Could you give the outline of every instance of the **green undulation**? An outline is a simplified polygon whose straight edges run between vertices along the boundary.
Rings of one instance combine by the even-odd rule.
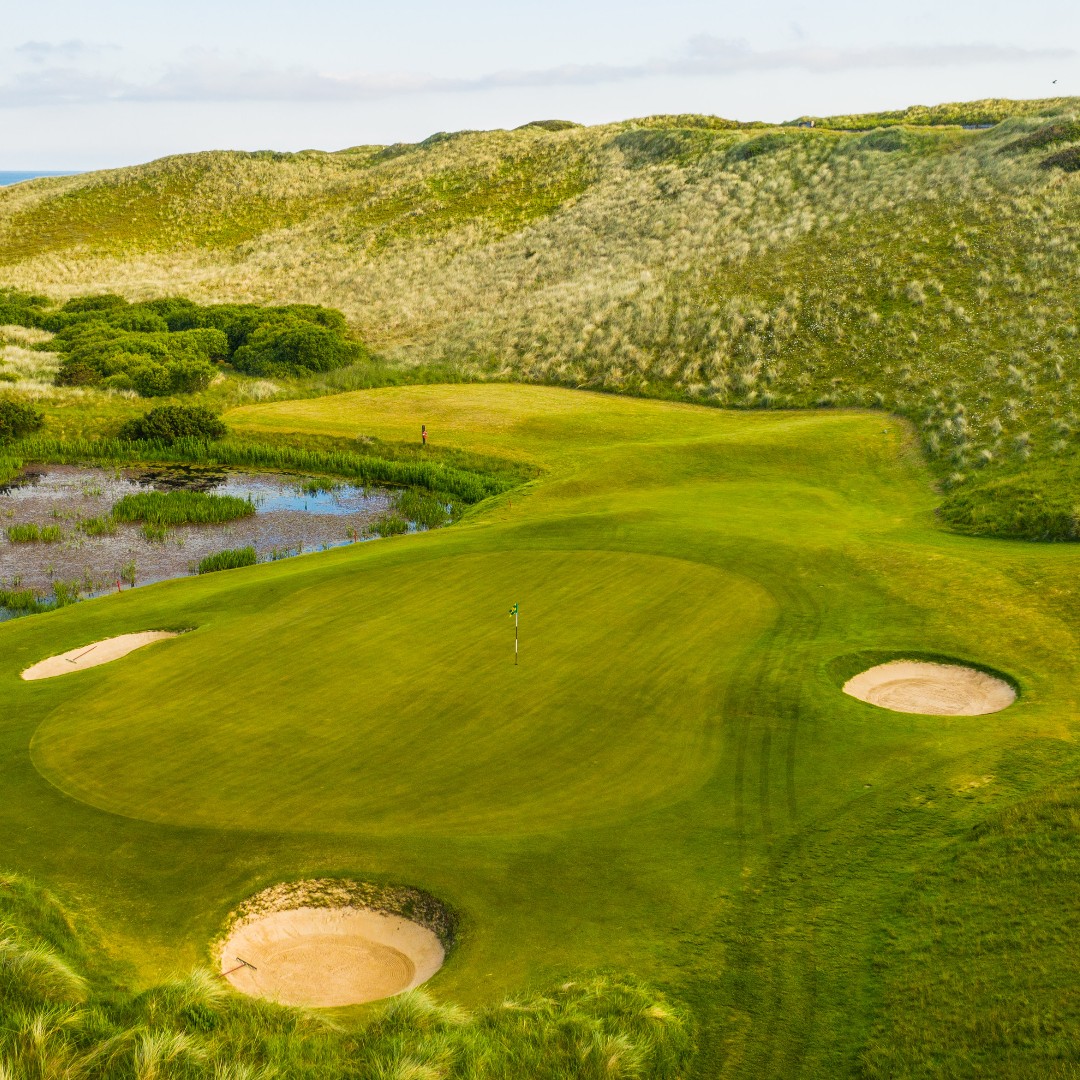
[[[254,565],[257,561],[256,549],[252,546],[248,546],[240,548],[224,550],[205,557],[198,562],[197,573],[202,574]]]
[[[158,526],[222,523],[253,515],[257,512],[254,503],[243,497],[184,490],[140,492],[124,496],[112,507],[112,516],[119,522],[143,522]]]

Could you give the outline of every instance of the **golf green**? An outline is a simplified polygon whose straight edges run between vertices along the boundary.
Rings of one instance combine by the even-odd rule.
[[[937,498],[907,428],[875,412],[736,413],[538,387],[465,385],[388,389],[236,409],[226,419],[244,429],[416,441],[425,422],[433,444],[532,462],[539,478],[476,508],[454,527],[132,590],[0,627],[0,821],[5,866],[45,881],[76,907],[137,984],[207,960],[209,942],[237,901],[278,880],[335,875],[420,887],[461,914],[461,943],[427,987],[445,1001],[486,1002],[541,981],[596,970],[632,971],[689,1003],[698,1025],[701,1076],[792,1076],[895,1075],[925,1039],[928,1076],[956,1046],[957,1076],[971,1046],[1012,1046],[1015,1003],[1038,997],[1041,1014],[1071,1025],[1080,957],[1045,876],[1000,884],[1023,863],[1011,857],[983,881],[971,846],[1048,785],[1076,775],[1078,549],[966,538],[940,530],[933,514]],[[890,713],[841,693],[855,672],[900,656],[979,663],[1014,679],[1020,697],[1005,711],[972,717]],[[193,632],[66,677],[26,684],[18,672],[42,658],[122,632],[191,628]],[[974,1031],[964,980],[994,990],[995,1035]],[[521,606],[521,660],[514,668],[512,604]],[[1025,942],[1039,963],[1014,963]]]

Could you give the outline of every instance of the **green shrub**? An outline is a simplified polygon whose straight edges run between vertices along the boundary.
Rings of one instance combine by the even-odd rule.
[[[365,355],[361,346],[347,338],[347,325],[341,312],[314,305],[261,306],[257,305],[198,305],[184,298],[169,298],[132,304],[116,295],[78,297],[51,311],[46,308],[47,301],[20,293],[0,292],[0,312],[13,324],[40,327],[56,334],[49,347],[62,356],[57,385],[77,386],[100,385],[115,389],[132,389],[147,397],[194,393],[206,388],[214,376],[214,364],[234,360],[238,369],[254,374],[308,374],[327,371],[349,364]]]
[[[121,438],[138,441],[151,440],[170,445],[182,438],[192,438],[204,440],[218,440],[227,434],[227,427],[216,414],[208,408],[200,406],[168,405],[153,408],[143,416],[129,421],[122,426],[119,432]]]
[[[256,550],[252,545],[241,548],[224,550],[203,558],[198,564],[197,573],[202,574],[243,567],[256,564],[257,560]]]
[[[40,325],[40,321],[49,305],[48,298],[24,293],[14,289],[0,289],[0,325],[12,325],[32,327]]]
[[[188,524],[211,524],[222,523],[253,515],[257,511],[253,502],[242,497],[184,490],[142,492],[124,496],[114,506],[112,512],[114,519],[123,522],[145,522],[156,525],[173,526]]]
[[[252,333],[247,343],[235,352],[232,362],[237,369],[251,375],[268,376],[327,372],[354,362],[363,356],[359,344],[347,340],[329,328],[296,319],[288,319],[260,326]]]
[[[44,415],[27,402],[12,395],[2,395],[0,399],[0,441],[22,438],[41,429],[44,423]]]

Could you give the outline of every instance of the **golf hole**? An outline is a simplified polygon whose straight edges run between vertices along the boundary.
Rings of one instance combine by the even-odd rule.
[[[60,676],[104,664],[120,658],[138,649],[158,641],[179,636],[177,631],[143,631],[105,639],[49,657],[30,666],[21,673],[22,679],[30,681]]]
[[[359,1004],[386,998],[419,987],[440,969],[453,939],[453,922],[445,908],[430,896],[413,889],[382,888],[355,882],[333,880],[291,883],[260,893],[242,906],[219,944],[218,959],[222,976],[238,991],[286,1005],[323,1008]]]
[[[892,711],[930,715],[976,716],[1004,710],[1016,700],[1016,691],[1009,683],[986,672],[959,664],[906,660],[897,660],[873,667],[856,675],[843,685],[844,693],[863,701]]]

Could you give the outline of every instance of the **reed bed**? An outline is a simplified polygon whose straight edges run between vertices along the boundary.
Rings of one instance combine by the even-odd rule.
[[[241,497],[185,490],[139,492],[124,496],[112,507],[112,517],[119,522],[143,522],[150,525],[163,527],[193,524],[219,524],[254,515],[257,509],[252,501]]]

